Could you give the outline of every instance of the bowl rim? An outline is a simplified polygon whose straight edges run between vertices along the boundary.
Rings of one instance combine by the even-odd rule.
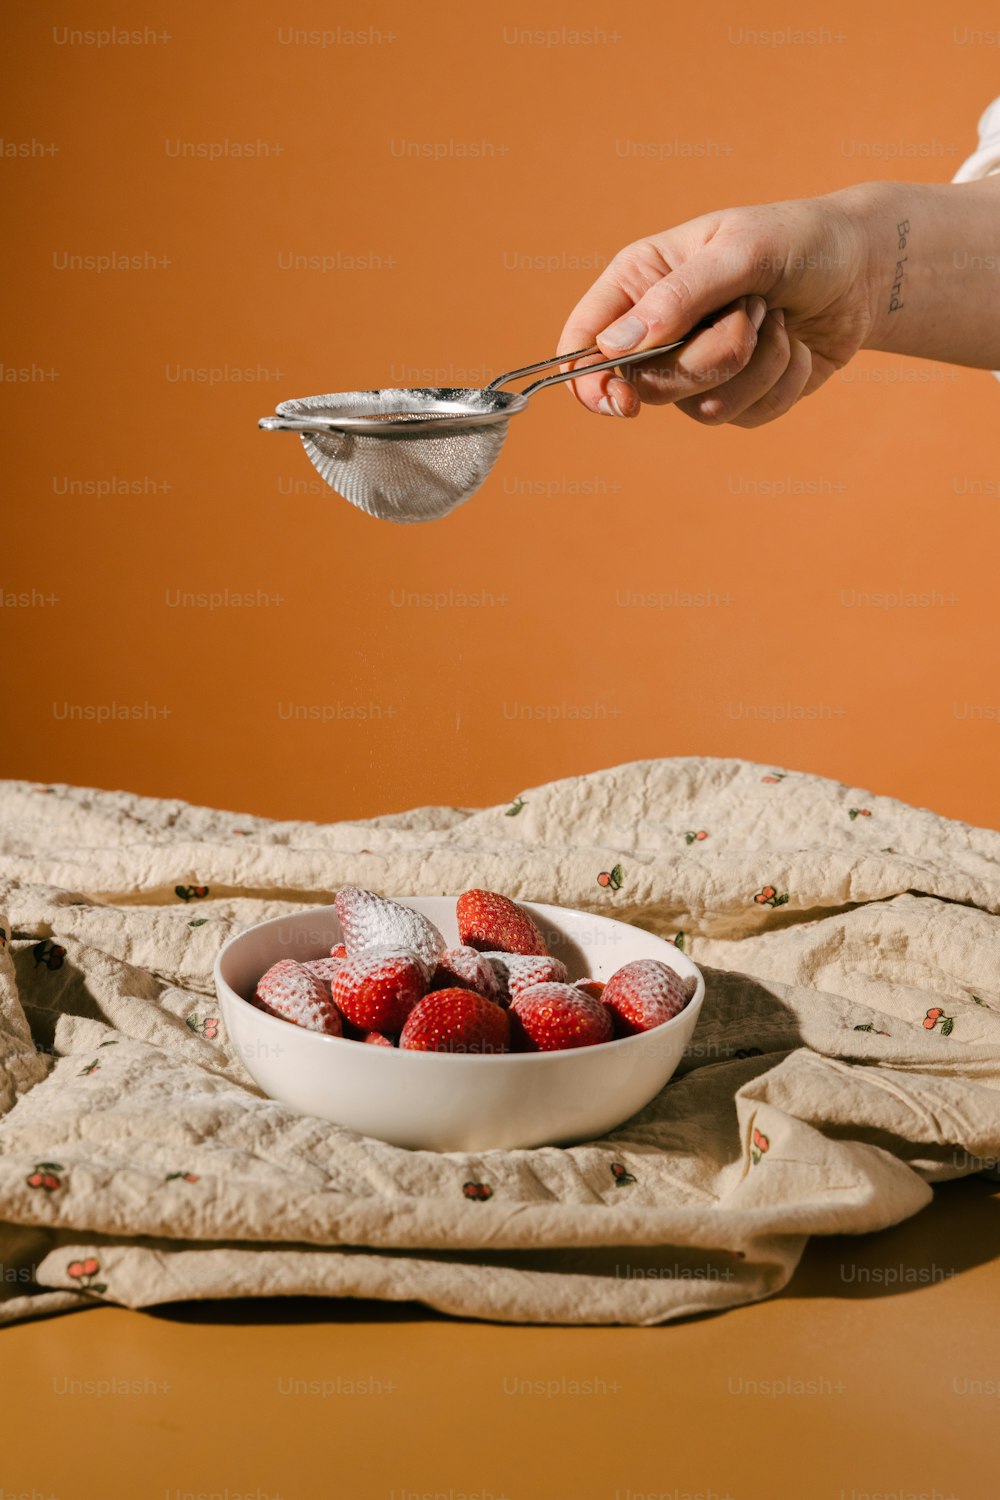
[[[697,987],[686,1005],[674,1016],[647,1031],[581,1047],[533,1051],[484,1053],[432,1051],[397,1047],[370,1047],[368,1052],[418,1058],[455,1058],[481,1065],[494,1065],[515,1059],[536,1063],[578,1055],[592,1055],[647,1041],[699,1012],[707,992],[703,972],[687,954],[678,949],[677,953],[694,972]],[[213,965],[213,978],[220,998],[235,1000],[257,1019],[277,1028],[285,1035],[291,1023],[256,1006],[235,991],[221,973],[222,962],[229,949],[253,931],[314,913],[336,912],[335,904],[311,906],[263,920],[232,934],[218,950]],[[518,904],[537,910],[562,912],[629,929],[631,924],[597,913],[518,898]],[[365,1045],[353,1038],[332,1035],[295,1026],[294,1031],[321,1043],[354,1048]],[[406,906],[410,900],[458,900],[445,893],[429,897],[411,895],[388,898]],[[637,928],[669,947],[670,940]]]

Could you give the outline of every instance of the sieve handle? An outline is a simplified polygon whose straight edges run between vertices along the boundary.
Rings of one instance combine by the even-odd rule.
[[[522,390],[521,394],[526,397],[543,387],[563,382],[589,374],[617,368],[644,361],[677,348],[686,342],[686,338],[665,345],[617,356],[586,367],[582,370],[575,369],[561,371],[534,382]],[[508,381],[538,372],[553,365],[601,353],[597,344],[579,351],[564,353],[508,373],[499,376],[485,388],[489,391],[497,390]]]
[[[258,426],[262,431],[290,431],[305,434],[318,434],[340,430],[335,420],[319,415],[307,418],[301,417],[269,416],[259,419]]]

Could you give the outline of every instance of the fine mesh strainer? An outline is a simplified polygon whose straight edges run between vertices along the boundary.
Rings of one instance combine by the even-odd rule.
[[[322,395],[284,401],[276,407],[276,415],[260,419],[262,430],[299,432],[308,458],[325,481],[344,498],[373,517],[403,524],[439,519],[472,496],[488,476],[503,443],[510,417],[525,409],[530,396],[538,390],[586,374],[640,362],[678,347],[682,341],[558,372],[535,381],[519,392],[501,391],[503,384],[553,366],[601,353],[597,346],[553,357],[499,376],[484,388],[389,388]]]

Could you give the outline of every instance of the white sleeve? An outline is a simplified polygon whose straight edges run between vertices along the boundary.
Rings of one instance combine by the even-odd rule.
[[[979,144],[977,149],[959,169],[952,180],[957,183],[971,181],[1000,171],[1000,97],[991,103],[982,114],[978,126]]]
[[[1000,172],[1000,97],[987,107],[980,118],[978,126],[979,145],[977,149],[962,165],[953,178],[954,183],[967,182]],[[995,376],[1000,380],[1000,371],[994,371]]]

